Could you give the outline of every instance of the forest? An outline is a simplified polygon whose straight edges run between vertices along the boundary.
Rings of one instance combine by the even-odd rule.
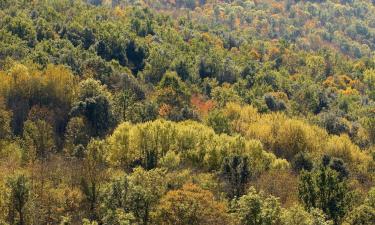
[[[0,225],[374,225],[375,219],[375,0],[0,0]]]

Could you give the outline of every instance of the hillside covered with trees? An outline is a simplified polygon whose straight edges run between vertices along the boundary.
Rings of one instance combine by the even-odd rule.
[[[0,0],[0,225],[306,225],[374,225],[375,217],[375,0],[84,0]]]

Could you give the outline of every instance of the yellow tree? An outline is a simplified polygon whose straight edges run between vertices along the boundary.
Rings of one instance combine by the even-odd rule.
[[[204,190],[193,184],[186,184],[181,189],[168,192],[162,199],[155,211],[155,223],[161,225],[203,225],[208,224],[225,225],[229,223],[228,213],[226,213],[227,209],[225,204],[221,202],[215,201],[213,194],[206,190]]]

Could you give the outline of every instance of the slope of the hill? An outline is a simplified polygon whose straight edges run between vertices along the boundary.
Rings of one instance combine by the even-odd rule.
[[[373,0],[331,1],[204,1],[185,0],[167,1],[90,0],[86,1],[62,0],[0,0],[0,224],[38,225],[43,224],[161,224],[199,224],[325,225],[370,224],[374,221],[375,121],[375,9]]]

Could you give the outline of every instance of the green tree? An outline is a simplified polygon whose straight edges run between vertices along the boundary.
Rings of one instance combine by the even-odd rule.
[[[311,158],[308,154],[304,152],[300,152],[295,155],[292,161],[292,167],[295,172],[299,172],[302,170],[311,171],[313,168],[313,163]]]
[[[11,112],[10,112],[7,110],[6,110],[4,102],[2,98],[0,96],[0,139],[6,139],[10,137],[11,135],[11,125],[10,127],[11,121]]]
[[[227,157],[224,159],[221,170],[221,174],[224,178],[228,184],[230,190],[229,195],[231,198],[238,197],[242,196],[244,194],[246,185],[250,179],[251,175],[249,165],[249,160],[247,156],[236,155],[232,155],[234,156]]]
[[[273,225],[280,224],[280,220],[281,208],[277,198],[270,196],[266,196],[262,193],[257,193],[256,188],[251,187],[246,195],[243,195],[241,198],[233,200],[232,205],[236,217],[238,217],[240,224],[249,225]]]
[[[326,217],[322,211],[318,209],[313,209],[309,212],[305,210],[302,206],[297,205],[290,208],[286,209],[283,210],[281,218],[281,224],[286,225],[332,225],[334,221],[330,221],[325,218]]]
[[[367,131],[369,139],[372,144],[375,144],[375,119],[374,117],[370,117],[365,119],[365,127]]]
[[[120,121],[125,122],[125,121],[129,121],[131,118],[131,113],[134,105],[136,101],[135,97],[133,93],[127,90],[126,90],[119,93],[114,97],[115,107],[116,112],[119,117],[120,115]]]
[[[42,120],[37,120],[34,122],[29,120],[25,122],[23,136],[27,146],[24,147],[27,148],[28,159],[32,161],[35,156],[42,159],[45,159],[55,150],[54,135],[52,127],[46,121]]]
[[[104,143],[105,142],[93,139],[88,144],[86,153],[85,158],[83,163],[84,175],[81,180],[81,189],[85,196],[89,207],[90,219],[95,220],[99,217],[98,216],[97,207],[99,202],[100,184],[104,181],[105,175],[105,156],[106,158],[105,151]]]
[[[348,214],[346,219],[344,223],[342,224],[347,225],[370,225],[374,223],[375,219],[375,188],[372,188],[368,193],[368,195],[365,200],[363,204],[357,207],[349,213]]]
[[[131,213],[127,213],[123,210],[121,209],[118,209],[114,210],[108,210],[106,214],[104,216],[102,220],[103,224],[106,225],[129,225],[134,224],[134,217]]]
[[[230,121],[222,112],[218,110],[213,110],[215,111],[210,112],[207,119],[207,125],[208,125],[213,128],[216,133],[219,134],[223,133],[230,134]]]
[[[14,17],[6,17],[5,20],[7,25],[6,28],[9,31],[13,34],[17,36],[27,42],[29,47],[33,47],[36,43],[36,33],[35,28],[32,21],[27,15],[19,14],[18,16]]]
[[[81,117],[72,117],[67,125],[65,136],[65,143],[64,148],[65,152],[69,154],[70,156],[74,156],[83,158],[85,153],[84,151],[89,141],[89,129],[87,126],[85,119]]]
[[[371,90],[375,89],[375,69],[371,69],[364,71],[364,79],[363,79],[364,81],[368,86],[370,90]]]
[[[9,219],[10,224],[15,224],[22,225],[26,224],[25,217],[26,219],[25,210],[25,206],[28,201],[29,197],[29,186],[27,178],[23,175],[19,175],[8,182],[8,185],[11,191],[11,207]]]
[[[342,224],[358,225],[371,225],[374,223],[375,219],[375,208],[373,207],[371,207],[365,204],[364,204],[357,207],[352,211],[350,212],[348,217],[344,223]]]
[[[146,171],[141,168],[136,168],[133,173],[129,177],[129,195],[128,202],[130,211],[132,212],[137,220],[141,224],[146,225],[150,224],[151,220],[150,214],[152,210],[157,204],[161,196],[165,194],[167,186],[166,187],[165,170],[157,169]]]
[[[340,178],[338,172],[334,170],[329,167],[329,162],[323,162],[319,168],[314,170],[310,172],[302,171],[300,177],[299,192],[299,196],[301,201],[307,209],[316,208],[320,209],[331,219],[336,223],[334,224],[339,224],[342,219],[349,209],[351,205],[351,199],[352,193],[348,187],[347,184],[346,178]]]
[[[181,114],[181,109],[188,107],[190,103],[190,94],[184,82],[179,78],[175,72],[171,72],[167,71],[164,75],[158,86],[158,90],[156,94],[156,101],[159,105],[164,106],[162,105],[166,106],[171,109],[167,111],[165,114],[166,117],[173,120],[181,120],[185,118],[182,112]]]
[[[108,221],[112,221],[115,224],[120,224],[123,222],[133,224],[141,224],[146,225],[152,223],[152,219],[151,217],[153,209],[157,206],[160,198],[166,193],[168,180],[166,177],[166,171],[159,169],[155,169],[147,171],[140,167],[134,169],[133,173],[127,175],[121,179],[113,181],[104,193],[104,203],[101,209],[103,216],[103,221],[112,224]]]
[[[92,136],[97,137],[105,135],[112,126],[114,121],[112,110],[112,97],[110,93],[106,90],[105,86],[102,86],[99,81],[90,78],[81,82],[78,95],[78,101],[74,105],[74,106],[71,110],[71,116],[77,116],[82,115],[86,117],[89,123],[91,130]]]

